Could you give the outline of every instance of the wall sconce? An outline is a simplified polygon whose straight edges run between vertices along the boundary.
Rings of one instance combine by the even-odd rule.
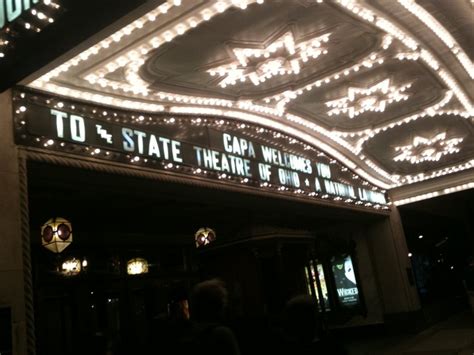
[[[141,274],[148,273],[149,267],[148,261],[142,258],[136,258],[129,260],[127,263],[127,274],[132,275],[137,275]]]
[[[82,271],[81,260],[80,260],[76,258],[69,258],[64,261],[61,266],[61,273],[66,276],[73,276],[77,275]]]
[[[215,231],[207,227],[203,227],[198,230],[195,234],[195,239],[196,247],[198,248],[202,246],[208,245],[216,239],[216,235]]]
[[[55,253],[60,253],[67,247],[72,243],[72,226],[70,222],[65,219],[60,217],[55,217],[57,218],[52,218],[45,223],[41,228],[42,245],[49,250]]]

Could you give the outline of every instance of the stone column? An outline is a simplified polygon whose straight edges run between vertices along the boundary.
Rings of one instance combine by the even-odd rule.
[[[0,94],[0,286],[0,306],[10,307],[12,316],[13,355],[34,354],[33,308],[32,308],[30,256],[29,251],[27,188],[26,181],[26,165],[14,143],[13,134],[12,102],[10,90]],[[25,300],[25,289],[29,290],[30,303]]]
[[[403,314],[416,311],[420,309],[420,305],[417,292],[416,285],[411,283],[411,262],[408,254],[408,250],[401,220],[398,209],[392,205],[392,210],[389,217],[373,224],[369,229],[369,234],[368,243],[371,250],[371,258],[373,263],[380,295],[382,299],[383,311],[385,316],[396,315],[394,316],[402,315],[403,320]]]

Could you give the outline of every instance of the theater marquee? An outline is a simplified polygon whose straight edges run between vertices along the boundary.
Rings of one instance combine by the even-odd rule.
[[[270,190],[276,193],[291,193],[312,198],[339,201],[343,203],[383,209],[388,208],[384,192],[365,181],[338,162],[298,139],[267,128],[215,117],[173,116],[162,114],[150,115],[88,105],[79,102],[63,101],[57,98],[35,94],[17,93],[15,100],[16,142],[19,144],[125,163],[160,170],[164,169],[186,175],[196,176]]]

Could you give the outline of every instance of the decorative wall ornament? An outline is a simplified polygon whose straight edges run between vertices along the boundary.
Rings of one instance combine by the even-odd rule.
[[[216,238],[216,233],[211,228],[205,227],[204,228],[200,228],[195,234],[195,240],[196,246],[197,248],[203,246],[207,245],[214,241]]]
[[[412,144],[404,146],[395,147],[395,150],[401,153],[394,157],[394,161],[408,161],[413,164],[416,164],[427,161],[438,161],[442,156],[457,153],[461,150],[457,147],[463,140],[463,138],[456,138],[446,139],[446,132],[438,134],[431,139],[426,138],[419,136],[415,136]]]
[[[70,222],[65,219],[60,217],[59,217],[49,219],[41,228],[42,245],[49,250],[55,253],[60,253],[72,243],[72,227]]]
[[[233,47],[231,51],[236,58],[231,63],[212,68],[207,71],[212,77],[217,75],[223,78],[218,84],[224,88],[228,85],[234,85],[238,82],[244,82],[249,80],[256,86],[270,78],[277,75],[285,75],[298,74],[303,64],[324,54],[328,54],[328,50],[321,44],[328,42],[330,33],[297,43],[291,31],[288,31],[263,48],[237,47]]]
[[[394,102],[398,102],[402,100],[407,100],[410,96],[403,93],[411,87],[411,83],[396,87],[390,85],[390,79],[386,79],[368,88],[349,87],[348,90],[347,96],[334,100],[326,102],[327,107],[333,108],[327,112],[329,116],[343,114],[347,114],[351,119],[367,111],[382,112],[385,110],[386,106]]]

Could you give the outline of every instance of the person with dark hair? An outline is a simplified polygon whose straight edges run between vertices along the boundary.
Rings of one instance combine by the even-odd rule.
[[[283,342],[276,351],[280,354],[303,355],[309,354],[318,355],[346,355],[347,353],[341,345],[331,339],[325,332],[317,310],[317,306],[314,300],[308,295],[299,295],[289,300],[286,304],[283,317],[284,333]]]
[[[171,290],[168,298],[167,311],[166,313],[162,313],[153,319],[149,342],[149,354],[161,354],[165,355],[170,354],[177,354],[176,349],[176,345],[182,335],[188,333],[192,328],[189,319],[188,297],[184,287],[175,285]]]
[[[228,302],[228,293],[223,282],[217,279],[214,279],[202,282],[195,286],[191,294],[190,301],[190,310],[192,325],[191,331],[183,335],[179,341],[175,354],[185,353],[189,354],[193,353],[211,355],[239,355],[240,352],[238,344],[234,334],[231,329],[222,324]]]

